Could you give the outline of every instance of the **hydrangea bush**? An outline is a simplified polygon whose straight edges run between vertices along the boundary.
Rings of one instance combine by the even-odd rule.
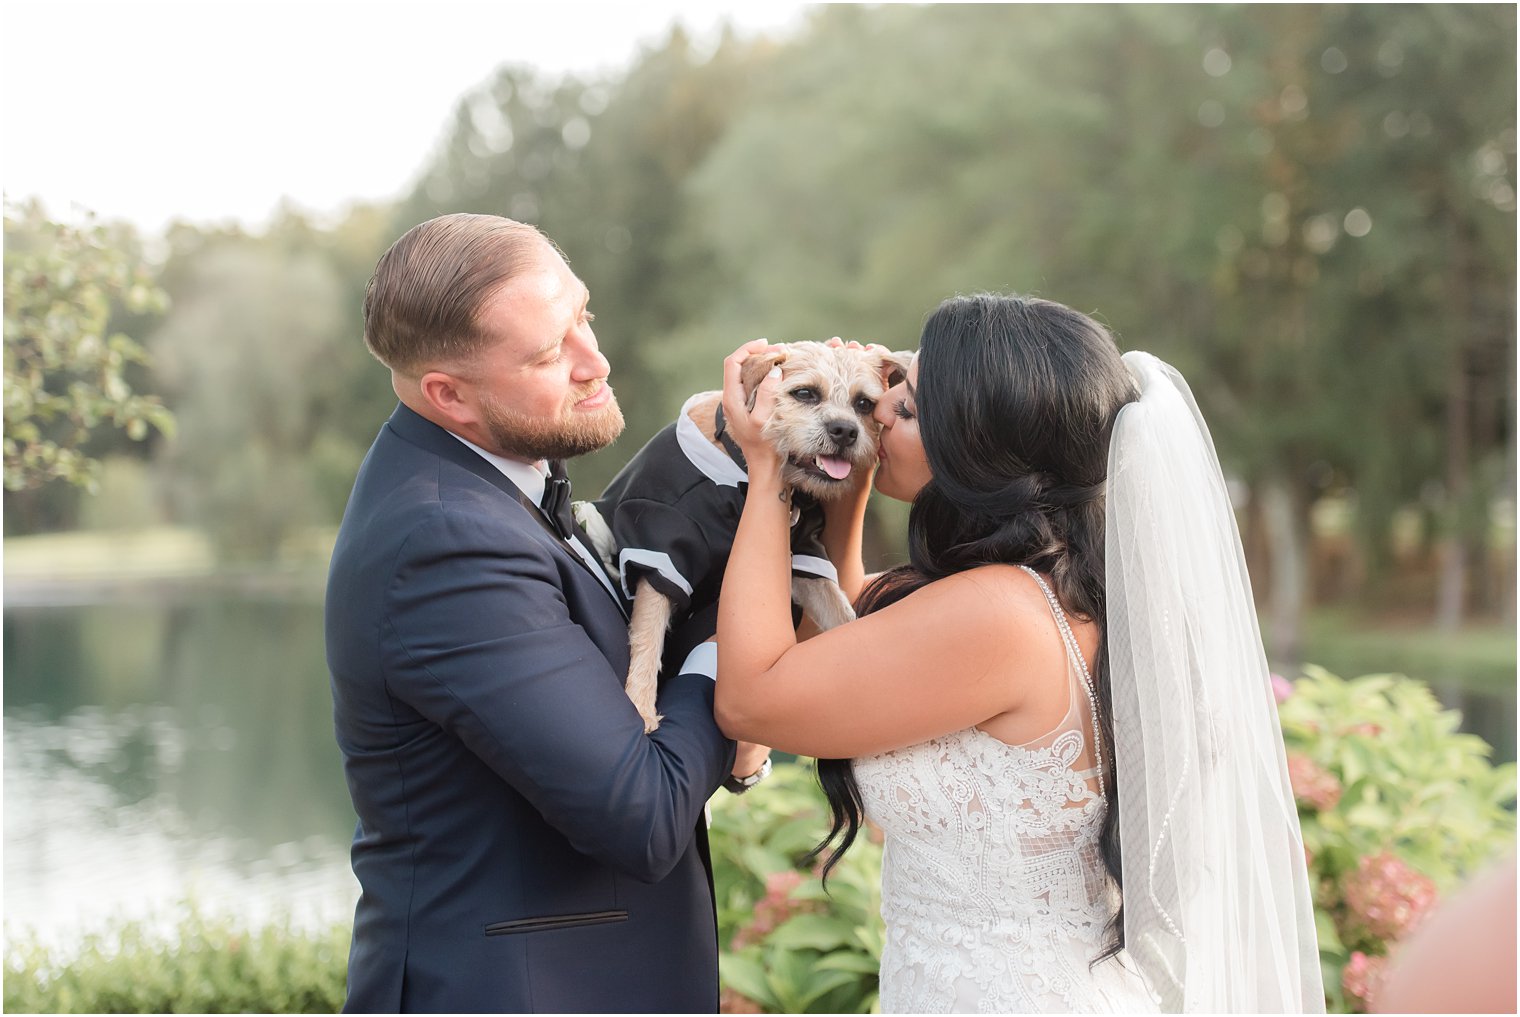
[[[1515,764],[1492,765],[1489,746],[1476,736],[1458,733],[1459,714],[1443,709],[1424,683],[1398,675],[1371,675],[1347,681],[1310,666],[1296,683],[1274,681],[1287,751],[1288,770],[1297,799],[1315,900],[1317,928],[1329,1010],[1364,1013],[1375,996],[1389,952],[1453,889],[1514,843]]]

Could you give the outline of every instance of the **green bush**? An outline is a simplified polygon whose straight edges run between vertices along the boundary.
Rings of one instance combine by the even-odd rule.
[[[1514,843],[1516,772],[1514,764],[1492,766],[1489,746],[1475,736],[1458,733],[1459,714],[1444,710],[1423,683],[1397,675],[1371,675],[1347,681],[1311,666],[1292,687],[1280,686],[1280,715],[1310,868],[1328,1008],[1335,1012],[1362,1012],[1373,995],[1390,945],[1407,934],[1444,895]]]
[[[826,893],[820,876],[821,862],[808,867],[804,859],[828,828],[826,807],[810,766],[778,762],[771,778],[754,792],[741,796],[720,795],[714,799],[711,838],[718,914],[723,1012],[862,1013],[874,1011],[883,934],[879,910],[881,847],[864,832],[828,877]]]
[[[1514,842],[1515,765],[1492,766],[1486,743],[1457,731],[1459,717],[1441,707],[1423,684],[1400,676],[1374,675],[1347,681],[1311,667],[1296,683],[1279,682],[1282,725],[1310,866],[1328,1005],[1334,1012],[1358,1012],[1374,993],[1386,952],[1446,894]],[[714,797],[712,837],[724,1012],[872,1012],[877,1004],[877,972],[883,937],[879,908],[880,846],[865,832],[829,877],[827,891],[806,856],[827,826],[825,804],[808,765],[779,763],[771,780],[748,795]],[[173,936],[163,938],[135,924],[89,940],[65,962],[38,945],[7,944],[3,1007],[10,1012],[335,1012],[343,1001],[349,928],[346,922],[322,932],[301,931],[284,924],[253,931],[192,911]]]
[[[6,943],[4,1003],[5,1012],[56,1013],[336,1013],[344,1000],[349,929],[346,924],[319,931],[303,931],[281,922],[251,932],[230,919],[206,917],[192,908],[170,937],[133,922],[87,940],[64,961],[37,943]]]

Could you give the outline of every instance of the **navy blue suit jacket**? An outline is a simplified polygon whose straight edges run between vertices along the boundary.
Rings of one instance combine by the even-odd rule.
[[[506,476],[448,433],[402,405],[383,427],[359,472],[330,563],[325,629],[337,736],[358,821],[351,859],[362,890],[355,917],[346,1011],[717,1011],[717,948],[703,805],[733,765],[734,750],[712,721],[712,681],[701,675],[677,675],[663,685],[657,705],[664,723],[649,737],[622,687],[628,663],[626,620],[611,596],[573,552],[546,531]]]

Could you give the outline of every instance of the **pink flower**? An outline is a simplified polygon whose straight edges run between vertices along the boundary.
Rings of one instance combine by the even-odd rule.
[[[1387,958],[1370,956],[1360,951],[1354,951],[1342,971],[1342,986],[1347,995],[1362,1001],[1364,1010],[1372,1001],[1373,997],[1380,986]]]
[[[1273,694],[1277,703],[1281,704],[1291,697],[1294,691],[1292,682],[1277,673],[1270,673],[1270,681]]]
[[[766,878],[766,887],[767,897],[783,900],[802,883],[803,877],[801,873],[794,870],[786,870],[770,874]]]
[[[1357,871],[1346,878],[1343,887],[1344,899],[1353,916],[1369,935],[1385,942],[1397,940],[1414,928],[1432,908],[1437,898],[1435,884],[1427,877],[1412,869],[1392,853],[1387,851],[1360,859]]]
[[[1288,773],[1296,799],[1320,811],[1331,809],[1338,803],[1343,789],[1336,777],[1303,754],[1291,753],[1287,756]]]

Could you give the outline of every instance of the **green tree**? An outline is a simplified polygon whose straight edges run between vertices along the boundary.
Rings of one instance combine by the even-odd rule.
[[[1502,7],[1368,6],[1053,8],[990,6],[827,8],[783,54],[691,180],[692,225],[715,253],[718,299],[688,327],[715,356],[734,334],[792,337],[846,330],[892,343],[911,341],[924,312],[949,293],[984,288],[1040,293],[1097,313],[1118,329],[1123,347],[1148,348],[1175,362],[1192,381],[1229,469],[1250,491],[1249,514],[1273,553],[1257,576],[1268,597],[1275,652],[1294,660],[1311,583],[1310,510],[1328,492],[1353,498],[1368,556],[1387,544],[1392,509],[1433,495],[1449,526],[1475,542],[1496,497],[1511,495],[1514,337],[1514,10]]]
[[[307,527],[336,522],[365,446],[352,438],[338,397],[346,392],[356,363],[351,354],[353,321],[337,271],[310,239],[299,239],[303,227],[288,216],[262,237],[181,229],[170,238],[173,249],[163,277],[175,301],[173,310],[150,338],[162,384],[172,393],[182,422],[178,436],[159,456],[177,514],[210,534],[226,559],[267,560],[277,555],[287,539]],[[364,429],[370,437],[379,422],[371,420]]]
[[[1463,547],[1486,538],[1487,507],[1506,491],[1502,470],[1476,491],[1476,463],[1493,463],[1509,440],[1504,407],[1513,394],[1505,364],[1513,362],[1514,87],[1513,10],[1457,6],[1220,8],[1202,20],[1200,65],[1214,80],[1199,115],[1213,125],[1203,143],[1221,177],[1246,187],[1212,237],[1217,252],[1210,305],[1202,319],[1215,338],[1197,344],[1204,402],[1274,521],[1273,613],[1279,651],[1294,659],[1309,570],[1305,547],[1311,505],[1329,489],[1354,498],[1361,547],[1375,579],[1383,572],[1393,509],[1433,495],[1447,523],[1446,573],[1440,613],[1451,624],[1462,615]],[[1193,179],[1199,194],[1220,191],[1207,180]]]
[[[27,490],[57,479],[92,490],[99,476],[100,462],[83,448],[102,427],[117,428],[135,441],[146,439],[151,429],[172,434],[174,418],[157,397],[136,392],[128,380],[130,365],[147,363],[147,355],[138,340],[109,328],[114,308],[139,313],[161,313],[166,305],[165,293],[155,283],[146,265],[104,226],[92,221],[80,226],[49,222],[39,204],[4,212],[4,478],[7,491]]]

